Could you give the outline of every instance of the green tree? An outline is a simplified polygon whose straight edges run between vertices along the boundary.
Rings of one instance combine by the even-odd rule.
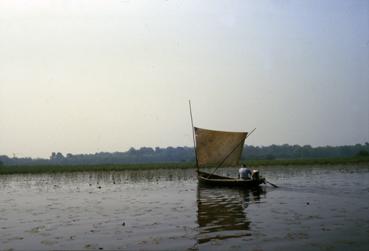
[[[357,154],[357,156],[361,157],[365,157],[369,156],[369,152],[365,150],[360,150]]]

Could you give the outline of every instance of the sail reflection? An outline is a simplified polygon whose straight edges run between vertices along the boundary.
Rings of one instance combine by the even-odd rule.
[[[209,188],[201,186],[198,186],[197,195],[197,204],[198,206],[197,217],[199,228],[199,232],[197,240],[198,244],[202,244],[214,240],[222,240],[232,238],[237,238],[251,235],[250,226],[251,221],[247,218],[246,209],[250,203],[259,202],[261,197],[266,192],[261,188],[252,191],[248,190],[231,189],[223,188]]]

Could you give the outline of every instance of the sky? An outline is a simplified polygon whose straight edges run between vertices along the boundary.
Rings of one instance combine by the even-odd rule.
[[[73,153],[85,153],[127,151],[131,147],[144,147],[193,146],[188,100],[191,100],[195,126],[210,129],[232,131],[255,131],[245,142],[252,145],[295,144],[315,146],[361,144],[369,141],[369,1],[313,0],[234,1],[230,0],[189,1],[69,0],[58,1],[34,0],[1,0],[0,5],[0,155],[48,158],[52,152]]]

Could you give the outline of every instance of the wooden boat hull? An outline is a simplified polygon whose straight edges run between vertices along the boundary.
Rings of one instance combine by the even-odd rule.
[[[261,178],[256,180],[247,180],[239,179],[211,174],[204,172],[198,171],[198,179],[200,184],[203,184],[209,186],[216,186],[237,187],[245,188],[249,189],[259,187],[259,185],[264,183],[265,185],[265,178]]]

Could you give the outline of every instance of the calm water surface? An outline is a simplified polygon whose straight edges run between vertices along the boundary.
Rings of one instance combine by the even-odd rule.
[[[280,188],[265,186],[258,190],[248,191],[233,189],[199,187],[194,170],[168,170],[80,173],[29,175],[0,175],[0,250],[48,250],[52,249],[105,250],[291,250],[368,250],[369,244],[369,166],[328,166],[326,167],[268,167],[260,168],[261,173]],[[237,169],[225,169],[218,172],[229,175],[236,175]]]

